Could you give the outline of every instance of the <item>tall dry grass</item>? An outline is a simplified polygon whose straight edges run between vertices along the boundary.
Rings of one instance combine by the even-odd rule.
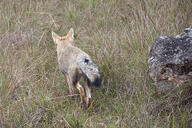
[[[188,127],[190,114],[179,106],[179,100],[182,95],[182,89],[171,99],[163,97],[159,97],[156,93],[153,84],[148,75],[147,60],[150,46],[152,45],[156,37],[163,35],[175,35],[191,25],[192,21],[192,2],[189,0],[147,0],[149,1],[139,0],[75,0],[71,1],[67,0],[16,0],[1,0],[0,3],[0,100],[0,127],[65,127],[65,120],[73,127],[115,127],[148,127]],[[90,54],[94,61],[99,67],[103,81],[102,88],[98,89],[93,88],[93,102],[91,106],[88,110],[84,110],[78,107],[79,99],[78,95],[73,101],[70,96],[62,74],[58,69],[55,45],[51,38],[51,31],[54,30],[60,35],[65,35],[72,26],[75,31],[75,41],[77,46]]]

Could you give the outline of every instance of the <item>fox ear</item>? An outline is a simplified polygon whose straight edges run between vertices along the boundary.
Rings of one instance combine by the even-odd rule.
[[[57,45],[58,43],[58,41],[61,40],[61,37],[56,34],[56,33],[52,31],[52,36],[53,40]]]
[[[74,32],[73,28],[71,28],[68,33],[66,37],[68,40],[73,42],[74,40]]]

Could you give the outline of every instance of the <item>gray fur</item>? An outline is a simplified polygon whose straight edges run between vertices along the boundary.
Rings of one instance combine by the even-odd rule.
[[[81,56],[77,59],[77,64],[78,64],[82,71],[88,78],[91,82],[95,82],[94,81],[98,76],[100,79],[100,76],[98,68],[96,64],[94,64],[88,55],[85,54]]]

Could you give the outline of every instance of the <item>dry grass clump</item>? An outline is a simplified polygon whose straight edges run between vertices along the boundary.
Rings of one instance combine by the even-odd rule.
[[[180,108],[180,99],[182,99],[182,89],[175,94],[170,96],[173,98],[160,97],[156,96],[156,93],[148,74],[147,62],[149,49],[155,38],[161,35],[175,35],[187,27],[192,24],[192,2],[188,0],[150,0],[146,1],[142,0],[110,0],[106,1],[92,0],[76,0],[72,1],[66,0],[30,0],[26,1],[20,0],[2,0],[0,3],[0,84],[0,127],[64,127],[67,121],[71,127],[133,127],[187,127],[188,116],[188,112]],[[93,88],[93,102],[91,106],[88,110],[84,110],[78,107],[79,100],[78,93],[76,99],[72,100],[62,74],[58,69],[55,45],[51,38],[51,29],[62,35],[66,34],[72,26],[75,31],[75,35],[76,45],[91,55],[95,62],[99,66],[103,81],[103,86],[99,89]],[[155,110],[158,106],[162,106],[161,109]],[[154,115],[150,115],[149,112],[154,112]]]

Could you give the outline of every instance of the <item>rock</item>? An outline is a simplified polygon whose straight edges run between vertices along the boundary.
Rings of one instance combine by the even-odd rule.
[[[174,37],[166,36],[162,36],[156,39],[150,50],[150,53],[148,61],[149,70],[149,74],[152,79],[155,83],[154,84],[159,92],[166,92],[171,89],[192,78],[192,28],[186,28],[183,33]]]

